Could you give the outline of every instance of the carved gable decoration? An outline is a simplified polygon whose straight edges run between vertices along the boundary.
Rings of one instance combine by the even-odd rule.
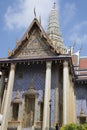
[[[40,57],[43,56],[41,57],[50,56],[54,54],[50,51],[50,47],[46,45],[47,44],[43,42],[40,37],[32,36],[31,36],[30,40],[26,42],[24,46],[23,45],[19,52],[14,56],[17,58],[27,58],[31,57],[29,58],[36,57]]]
[[[16,50],[15,48],[11,56],[9,57],[12,58],[33,58],[37,57],[36,58],[42,57],[53,56],[57,54],[53,52],[52,49],[53,49],[51,45],[49,43],[51,42],[48,42],[49,40],[48,36],[46,34],[41,26],[37,20],[36,21],[34,20],[32,24],[25,34],[24,35],[19,45],[20,46],[17,46]]]

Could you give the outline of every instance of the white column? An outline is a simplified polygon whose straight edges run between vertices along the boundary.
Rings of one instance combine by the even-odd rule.
[[[34,114],[35,112],[34,121],[34,128],[36,125],[37,120],[38,122],[38,95],[39,94],[35,95],[35,110]]]
[[[74,91],[74,120],[76,124],[76,96]]]
[[[76,99],[74,98],[76,98],[75,96],[75,92],[74,88],[75,90],[74,86],[74,82],[72,82],[73,86],[73,122],[76,123],[76,105],[75,107],[76,103]]]
[[[4,90],[5,80],[5,72],[6,71],[2,70],[1,81],[1,106],[2,108],[2,103],[4,94]]]
[[[50,112],[49,104],[51,92],[51,62],[47,62],[46,65],[46,73],[45,86],[45,90],[44,103],[44,108],[43,121],[43,130],[48,130],[49,128],[49,122],[50,118],[49,120]]]
[[[40,122],[40,115],[41,107],[41,103],[39,103],[38,106],[38,122]]]
[[[1,94],[2,92],[1,93],[2,83],[1,78],[2,74],[1,70],[0,72],[0,113],[1,111]]]
[[[22,105],[22,123],[23,121],[22,126],[23,128],[25,125],[25,96],[23,96]]]
[[[18,130],[22,130],[22,125],[21,122],[17,129]]]
[[[20,121],[20,125],[18,126],[17,130],[22,130],[22,111],[23,113],[22,108],[22,102],[20,102],[19,105],[18,117],[18,121]]]
[[[3,98],[1,108],[1,113],[3,114],[4,107],[6,98],[6,95],[7,91],[5,86],[5,88]]]
[[[55,82],[55,96],[54,100],[56,101],[54,101],[55,105],[54,103],[55,108],[53,109],[55,109],[54,114],[55,119],[54,120],[55,126],[56,124],[59,120],[59,84],[60,86],[59,77],[59,67],[58,65],[55,69],[55,79],[56,77]]]
[[[63,64],[63,124],[67,124],[67,92],[68,78],[68,62],[66,60]]]
[[[11,64],[11,67],[9,75],[9,79],[7,88],[7,92],[6,96],[5,105],[4,109],[2,122],[1,129],[2,130],[7,130],[8,122],[8,118],[9,110],[11,102],[12,92],[14,83],[15,71],[15,65],[13,64]]]

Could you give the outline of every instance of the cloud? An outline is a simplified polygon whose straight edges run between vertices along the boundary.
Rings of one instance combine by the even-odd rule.
[[[39,0],[16,0],[14,4],[8,7],[4,17],[5,19],[5,26],[9,29],[13,29],[18,28],[18,29],[27,27],[33,19],[34,17],[34,13],[33,11],[35,6],[36,10],[37,18],[41,15],[42,20],[42,24],[45,28],[46,27],[49,14],[52,7],[54,1],[48,0],[41,0],[43,1]],[[59,0],[55,0],[57,4],[58,2],[59,4]]]
[[[74,26],[72,30],[70,31],[73,32],[78,32],[86,28],[84,27],[87,27],[87,21],[82,21],[82,22]]]
[[[66,3],[63,10],[63,13],[64,25],[68,24],[71,20],[72,22],[72,20],[76,14],[76,7],[75,3]]]
[[[87,21],[84,21],[74,26],[70,33],[70,37],[69,40],[72,41],[76,41],[76,43],[81,44],[86,44],[87,42],[87,29],[86,31],[87,25]]]

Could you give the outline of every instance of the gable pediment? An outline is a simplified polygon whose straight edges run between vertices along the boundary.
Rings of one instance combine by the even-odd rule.
[[[38,21],[37,19],[34,19],[30,26],[25,33],[22,38],[20,42],[18,43],[17,44],[16,48],[11,52],[10,53],[9,58],[26,58],[37,57],[35,58],[40,57],[53,56],[57,54],[54,50],[53,52],[54,48],[55,47],[53,47],[51,42],[44,30],[41,25]]]
[[[39,32],[35,32],[34,34],[30,36],[30,37],[23,45],[20,49],[16,54],[14,57],[17,58],[26,58],[41,57],[52,56],[55,54],[50,50],[50,46],[46,44],[48,43],[42,39],[38,33]]]

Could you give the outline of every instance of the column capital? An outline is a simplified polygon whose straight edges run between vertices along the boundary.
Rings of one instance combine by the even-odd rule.
[[[12,63],[11,64],[11,71],[12,69],[15,70],[15,68],[16,64]]]
[[[48,61],[50,62],[46,62],[46,66],[47,68],[51,68],[52,61]]]
[[[64,61],[63,64],[64,67],[68,67],[68,61]]]

